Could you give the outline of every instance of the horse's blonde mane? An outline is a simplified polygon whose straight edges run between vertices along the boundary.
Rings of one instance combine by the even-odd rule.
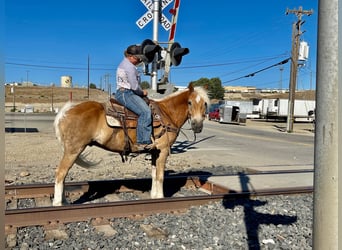
[[[181,90],[177,90],[177,91],[170,94],[164,97],[152,99],[158,102],[164,101],[180,94],[187,91],[189,89],[183,89]]]
[[[210,100],[207,93],[206,89],[202,88],[204,87],[196,86],[194,89],[194,90],[200,97],[204,99],[208,106],[210,105]],[[155,99],[155,101],[164,101],[182,93],[188,91],[188,89],[181,89],[183,90],[179,90],[165,97],[159,99]]]
[[[202,87],[200,87],[198,86],[194,88],[195,92],[197,92],[198,95],[202,98],[203,98],[205,102],[206,102],[208,107],[209,107],[210,103],[210,99],[208,95],[207,90]]]

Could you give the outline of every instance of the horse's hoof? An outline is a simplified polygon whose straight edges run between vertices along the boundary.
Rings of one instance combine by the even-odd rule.
[[[62,206],[62,202],[54,202],[53,200],[52,206]]]
[[[59,206],[68,205],[70,204],[66,201],[65,200],[61,201],[57,201],[53,200],[52,205],[53,206]]]

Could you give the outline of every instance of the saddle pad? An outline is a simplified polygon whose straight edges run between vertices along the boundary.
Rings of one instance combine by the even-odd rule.
[[[108,125],[112,127],[122,127],[122,125],[120,121],[112,116],[108,115],[106,115],[106,120]]]

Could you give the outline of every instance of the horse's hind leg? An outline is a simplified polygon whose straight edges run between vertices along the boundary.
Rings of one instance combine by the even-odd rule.
[[[71,167],[75,161],[78,156],[78,154],[68,154],[64,153],[63,157],[59,165],[56,170],[55,180],[54,197],[53,202],[53,206],[62,206],[63,202],[65,202],[64,189],[64,184],[66,176],[68,173]]]

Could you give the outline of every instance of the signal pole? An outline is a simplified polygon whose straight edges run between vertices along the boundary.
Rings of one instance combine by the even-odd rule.
[[[295,95],[297,78],[298,64],[298,57],[300,37],[302,34],[301,29],[301,25],[305,23],[302,20],[302,15],[306,15],[310,16],[313,12],[313,10],[303,10],[301,6],[297,9],[291,9],[293,10],[287,9],[286,11],[286,15],[291,13],[296,15],[298,20],[292,26],[292,40],[291,63],[290,75],[289,92],[288,110],[287,125],[287,132],[293,132],[294,113],[294,109]]]
[[[156,43],[158,43],[158,25],[160,18],[160,0],[154,0],[153,3],[153,41]],[[156,91],[158,90],[157,81],[158,74],[157,61],[157,57],[155,54],[155,57],[152,63],[151,82],[151,88]]]

